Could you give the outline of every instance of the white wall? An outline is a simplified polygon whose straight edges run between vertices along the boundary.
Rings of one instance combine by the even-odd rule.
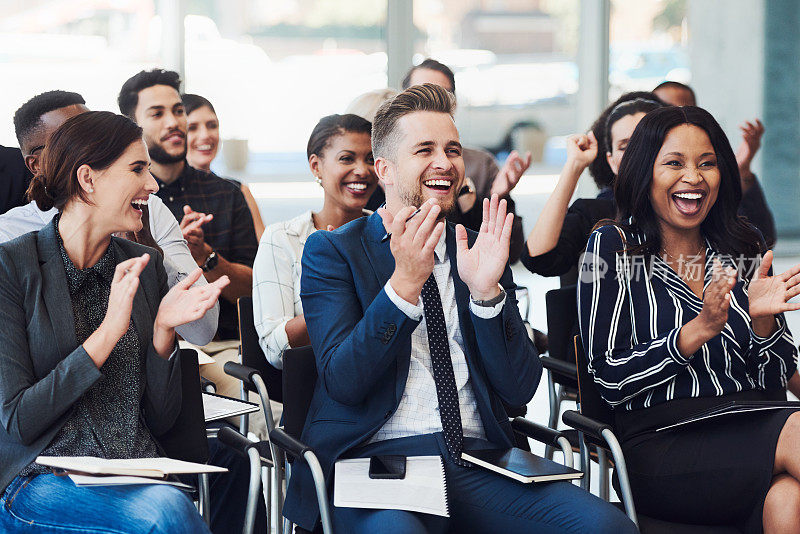
[[[763,116],[764,68],[764,9],[766,0],[694,0],[687,2],[689,30],[689,40],[692,80],[691,85],[696,92],[699,106],[708,110],[719,121],[729,138],[735,151],[742,140],[737,126],[744,121]],[[753,168],[756,173],[760,170],[758,157]]]

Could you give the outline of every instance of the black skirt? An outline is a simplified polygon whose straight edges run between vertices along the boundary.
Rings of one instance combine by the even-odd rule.
[[[643,410],[615,413],[616,429],[620,436],[637,512],[661,520],[683,523],[713,525],[734,525],[746,532],[761,532],[763,503],[771,484],[777,441],[787,419],[797,409],[788,409],[724,416],[659,432],[654,429],[674,423],[695,413],[732,400],[775,400],[778,394],[749,391],[715,398],[681,399]]]

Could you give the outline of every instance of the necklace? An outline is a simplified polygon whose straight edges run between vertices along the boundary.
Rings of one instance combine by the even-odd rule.
[[[687,258],[684,254],[679,258],[672,255],[668,253],[664,247],[662,246],[661,251],[663,254],[677,263],[685,263],[688,261],[684,258]],[[694,255],[689,255],[688,258],[699,258],[705,248],[701,247]]]

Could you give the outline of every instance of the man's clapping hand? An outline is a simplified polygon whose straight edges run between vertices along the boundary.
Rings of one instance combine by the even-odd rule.
[[[184,238],[187,242],[188,247],[195,261],[201,266],[211,252],[211,247],[205,242],[204,233],[202,226],[213,219],[213,214],[208,214],[194,211],[188,204],[184,208],[184,215],[180,223],[180,228]]]
[[[400,297],[413,304],[417,304],[423,285],[433,271],[434,261],[434,250],[445,228],[445,220],[437,221],[442,208],[431,198],[421,206],[418,214],[407,221],[417,208],[411,206],[403,208],[394,215],[384,208],[378,209],[378,214],[382,218],[384,226],[391,233],[390,248],[395,260],[395,269],[390,281],[391,286]]]
[[[456,230],[457,260],[459,276],[467,285],[473,298],[479,300],[488,300],[500,294],[499,281],[508,263],[510,241],[514,214],[507,214],[506,200],[498,200],[498,195],[493,195],[491,200],[483,199],[483,219],[478,236],[471,249],[468,245],[467,233],[463,225],[457,225]]]

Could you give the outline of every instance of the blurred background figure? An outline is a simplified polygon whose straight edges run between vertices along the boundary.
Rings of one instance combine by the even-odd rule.
[[[194,94],[181,94],[187,118],[187,152],[186,159],[190,166],[211,173],[211,163],[216,157],[220,147],[220,129],[219,120],[212,104],[204,97]],[[257,204],[249,188],[246,184],[228,177],[228,180],[233,182],[240,187],[252,216],[257,239],[259,240],[264,230],[264,224]]]

